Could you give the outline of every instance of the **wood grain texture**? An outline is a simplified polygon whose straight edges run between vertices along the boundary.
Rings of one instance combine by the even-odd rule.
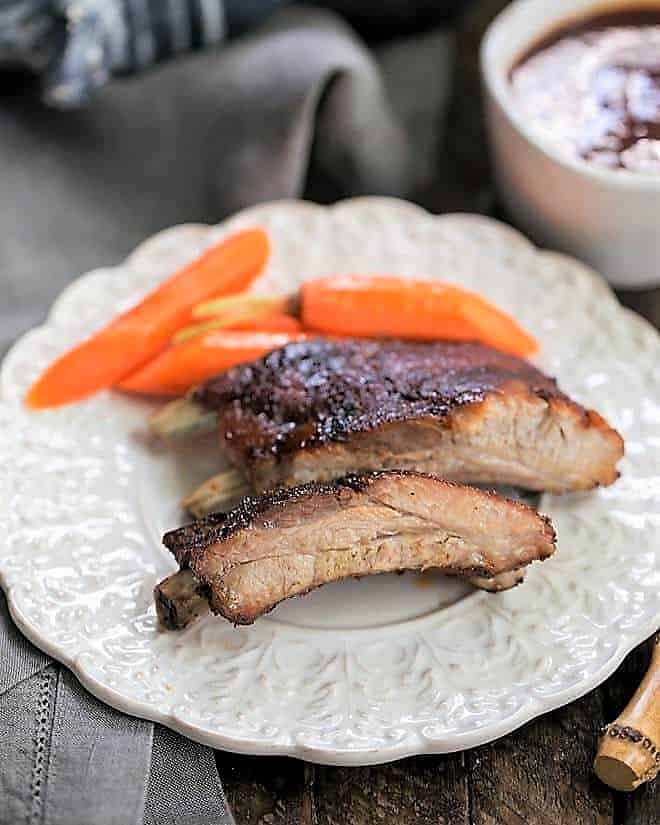
[[[368,768],[317,768],[315,801],[318,825],[343,825],[348,822],[357,825],[389,825],[393,823],[417,823],[421,825],[469,825],[469,792],[466,760],[464,753],[447,757],[418,757],[383,766]]]
[[[595,744],[603,715],[603,701],[597,690],[579,701],[539,719],[511,735],[490,745],[467,753],[472,803],[471,823],[478,825],[557,825],[564,822],[573,825],[603,825],[613,822],[613,804],[610,793],[594,776],[591,769]]]
[[[313,786],[315,767],[286,758],[263,758],[244,756],[216,751],[216,762],[225,793],[237,825],[315,825]]]
[[[657,779],[652,783],[644,786],[632,794],[619,794],[620,798],[615,800],[615,816],[614,825],[657,825],[660,821],[660,792]]]

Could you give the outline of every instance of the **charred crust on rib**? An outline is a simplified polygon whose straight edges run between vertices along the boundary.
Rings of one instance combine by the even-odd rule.
[[[344,440],[352,434],[367,431],[392,422],[432,416],[442,420],[457,408],[483,401],[488,394],[501,391],[512,382],[522,382],[528,391],[545,400],[559,398],[571,403],[557,388],[556,382],[524,360],[477,343],[382,341],[345,339],[340,341],[317,340],[287,345],[250,364],[237,367],[207,383],[196,391],[194,398],[209,409],[231,411],[239,418],[254,420],[254,431],[244,449],[246,456],[252,458],[289,453],[306,447]],[[224,437],[231,442],[237,435],[229,428]]]
[[[195,548],[213,543],[222,537],[227,514],[221,512],[210,514],[204,518],[189,524],[184,527],[167,532],[163,537],[163,544],[175,557],[181,567],[187,567],[190,561],[190,555]]]
[[[437,477],[429,474],[405,470],[384,470],[360,474],[350,474],[330,482],[310,482],[293,487],[277,489],[262,495],[244,497],[238,505],[226,513],[215,513],[167,533],[163,536],[163,544],[174,556],[182,568],[188,566],[195,552],[202,550],[210,545],[225,541],[239,531],[255,526],[268,527],[277,510],[294,503],[331,495],[340,503],[355,493],[359,494],[368,492],[375,482],[381,479],[406,478],[426,478],[438,481]],[[554,545],[556,539],[555,530],[550,518],[542,514],[536,514],[544,522],[544,530]],[[512,508],[533,512],[535,508],[518,501],[507,500],[507,505]],[[478,496],[502,500],[502,496],[493,491],[474,490]],[[461,490],[462,485],[443,480],[441,484]],[[473,575],[489,575],[491,571],[474,569]]]
[[[320,496],[333,495],[339,500],[348,492],[365,492],[373,481],[383,476],[382,471],[366,474],[352,474],[331,482],[310,482],[290,488],[281,488],[262,495],[244,497],[237,506],[228,512],[213,513],[203,518],[165,534],[163,538],[164,545],[175,557],[182,567],[188,566],[193,550],[225,540],[238,531],[254,525],[263,515],[283,507],[293,502]],[[397,471],[395,475],[406,476],[406,471]]]

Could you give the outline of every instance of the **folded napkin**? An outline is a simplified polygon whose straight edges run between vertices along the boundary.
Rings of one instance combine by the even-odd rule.
[[[16,629],[9,615],[5,598],[0,594],[0,793],[0,824],[43,823],[50,825],[198,825],[231,825],[234,821],[225,802],[212,751],[153,723],[128,717],[104,705],[85,691],[68,671],[31,645]]]
[[[291,7],[276,12],[265,27],[219,51],[212,50],[103,86],[86,107],[64,112],[43,106],[34,96],[21,95],[0,71],[0,230],[3,240],[0,244],[0,353],[24,330],[39,322],[50,304],[71,279],[85,271],[121,260],[135,245],[164,227],[190,221],[215,222],[240,207],[266,199],[305,196],[324,201],[361,193],[409,196],[433,188],[438,171],[439,139],[450,74],[450,35],[440,30],[380,48],[375,58],[345,23],[331,13]],[[423,94],[411,94],[409,89],[423,89]]]
[[[57,293],[80,272],[119,260],[134,246],[160,228],[190,220],[215,221],[242,206],[266,199],[314,194],[323,199],[364,192],[406,194],[428,178],[434,168],[435,130],[447,89],[449,48],[443,32],[384,48],[378,62],[344,22],[330,13],[289,7],[273,15],[266,26],[229,47],[97,88],[88,106],[62,112],[20,95],[0,96],[0,235],[0,355],[20,332],[39,321]],[[124,716],[92,698],[64,668],[29,644],[13,626],[0,594],[0,825],[43,822],[49,825],[129,825],[136,823],[216,825],[230,821],[212,752],[152,723]],[[17,13],[53,5],[47,2],[0,2],[0,56],[7,9]],[[82,14],[103,7],[106,16],[115,2],[62,2],[55,5]],[[65,56],[46,81],[47,95],[54,95],[69,58]],[[125,0],[124,9],[180,8],[181,4]],[[250,24],[249,10],[264,4],[245,2],[237,26]],[[50,54],[37,25],[28,32]],[[213,3],[196,0],[194,8],[207,11]],[[88,95],[90,78],[74,88]],[[424,88],[424,95],[410,95],[410,89]]]

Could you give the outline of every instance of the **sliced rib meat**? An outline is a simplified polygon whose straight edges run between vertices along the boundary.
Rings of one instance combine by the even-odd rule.
[[[208,589],[199,582],[189,568],[183,568],[158,583],[154,590],[155,603],[160,625],[166,630],[181,630],[208,613],[210,609],[207,593]],[[514,588],[524,580],[525,569],[521,568],[488,578],[478,577],[470,577],[469,581],[476,588],[494,593]]]
[[[237,624],[249,624],[283,600],[307,592],[330,581],[385,572],[436,568],[453,575],[490,578],[524,567],[532,561],[548,557],[554,550],[555,533],[548,519],[527,506],[484,491],[453,484],[428,475],[398,470],[350,476],[330,483],[310,483],[245,500],[227,514],[216,514],[164,535],[164,543],[182,567],[191,570],[197,593],[207,598],[212,610]],[[166,618],[168,607],[157,587],[156,597],[161,618]]]
[[[391,468],[415,469],[465,483],[510,484],[529,489],[562,492],[610,484],[619,476],[615,466],[623,453],[623,440],[596,411],[585,409],[558,390],[556,382],[523,360],[477,343],[348,340],[320,340],[288,345],[257,361],[230,370],[199,389],[194,397],[207,408],[217,410],[223,442],[236,466],[244,472],[254,489],[258,491],[315,480],[329,480],[349,473]]]

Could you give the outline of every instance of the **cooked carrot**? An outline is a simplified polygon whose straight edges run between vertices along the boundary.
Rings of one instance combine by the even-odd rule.
[[[451,284],[378,275],[342,275],[326,277],[305,283],[301,289],[301,312],[304,326],[329,333],[374,337],[386,336],[419,339],[477,340],[507,352],[523,356],[531,355],[538,350],[538,342],[510,316],[476,293]]]
[[[225,330],[210,332],[171,346],[144,367],[122,381],[118,387],[126,392],[157,396],[180,396],[196,385],[238,364],[252,360],[293,341],[305,340],[308,336],[302,333],[232,331]]]
[[[240,231],[208,249],[199,257],[160,285],[133,308],[122,314],[96,333],[51,364],[29,390],[26,401],[33,408],[53,407],[71,402],[113,385],[152,359],[165,348],[174,332],[189,321],[193,307],[200,302],[218,294],[239,292],[249,286],[265,265],[269,252],[268,237],[262,229],[254,228]]]
[[[188,339],[210,331],[223,329],[272,332],[281,331],[294,332],[302,330],[302,325],[300,321],[292,316],[277,312],[262,312],[255,314],[247,313],[243,316],[232,317],[223,316],[196,324],[192,324],[182,328],[172,338],[172,343],[179,343]]]

